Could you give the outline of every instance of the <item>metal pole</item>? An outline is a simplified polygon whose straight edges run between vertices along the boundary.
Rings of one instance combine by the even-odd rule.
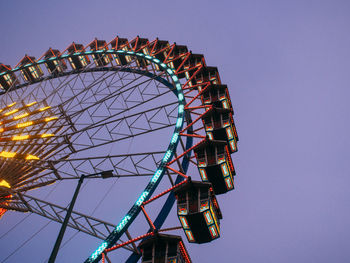
[[[61,243],[70,217],[76,200],[81,186],[85,177],[85,175],[81,175],[80,180],[79,178],[78,184],[77,186],[71,202],[68,209],[64,220],[61,227],[59,234],[57,238],[53,249],[49,259],[48,263],[54,263],[59,249]]]

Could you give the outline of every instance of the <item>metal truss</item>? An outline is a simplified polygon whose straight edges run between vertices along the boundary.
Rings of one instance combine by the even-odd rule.
[[[23,212],[29,212],[34,213],[47,218],[53,221],[55,221],[61,224],[63,222],[67,209],[61,206],[27,195],[19,194],[18,196],[19,202],[13,202],[5,208]],[[112,232],[115,227],[115,225],[99,219],[77,212],[73,211],[68,223],[68,226],[78,231],[82,232],[100,239],[104,239]],[[134,248],[128,246],[124,248],[134,252]],[[118,244],[119,243],[123,243],[123,240],[119,240]],[[0,207],[4,208],[1,204]]]
[[[26,162],[22,160],[12,159],[0,160],[3,164],[2,173],[20,175],[13,189],[22,192],[49,184],[57,180],[65,179],[71,171],[78,173],[89,173],[100,168],[94,164],[102,159],[111,163],[118,176],[150,175],[152,170],[157,166],[147,168],[148,173],[140,172],[143,166],[130,167],[137,171],[129,171],[113,163],[116,157],[90,154],[85,161],[74,158],[80,152],[86,153],[122,141],[145,135],[152,132],[172,127],[176,121],[177,102],[159,104],[163,97],[168,97],[171,90],[165,86],[168,82],[162,77],[163,73],[159,72],[155,74],[135,68],[118,67],[113,69],[103,68],[87,68],[72,75],[66,74],[59,78],[47,78],[32,85],[36,87],[25,92],[26,101],[42,101],[41,106],[52,105],[46,113],[35,114],[34,118],[39,120],[46,117],[54,116],[58,118],[45,126],[45,131],[56,135],[45,140],[32,139],[23,141],[11,141],[12,132],[3,133],[2,142],[0,139],[0,147],[9,151],[28,151],[39,156],[40,160]],[[23,90],[15,89],[2,97],[4,101],[23,101]],[[22,129],[26,133],[35,135],[42,131],[44,127],[37,125]],[[89,169],[80,169],[86,165],[88,158],[90,164]],[[33,112],[28,109],[29,115]]]

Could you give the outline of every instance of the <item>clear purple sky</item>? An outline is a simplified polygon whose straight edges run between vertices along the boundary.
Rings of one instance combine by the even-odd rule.
[[[229,86],[240,140],[238,153],[232,156],[237,172],[235,191],[218,198],[223,214],[221,239],[206,245],[186,245],[194,262],[234,262],[245,263],[268,262],[325,262],[350,262],[349,242],[350,236],[349,149],[349,138],[350,58],[350,2],[345,0],[317,1],[306,0],[282,1],[263,0],[227,1],[114,1],[110,0],[90,1],[36,1],[18,0],[14,1],[2,1],[0,8],[1,25],[0,62],[14,66],[26,53],[38,57],[50,47],[63,50],[73,41],[86,44],[94,38],[110,40],[117,35],[132,38],[138,35],[152,39],[156,37],[188,46],[194,53],[204,53],[208,65],[218,66],[222,81]],[[53,231],[40,233],[31,244],[27,244],[6,262],[32,262],[43,262],[48,256],[58,231],[58,224],[52,222]],[[34,216],[23,223],[22,232],[13,231],[0,240],[0,261],[9,255],[15,248],[46,223],[45,219]],[[17,213],[7,213],[0,222],[0,236],[24,216]],[[96,240],[74,244],[73,238],[71,246],[86,251],[84,258],[99,244]],[[62,251],[60,262],[70,262],[70,249]]]

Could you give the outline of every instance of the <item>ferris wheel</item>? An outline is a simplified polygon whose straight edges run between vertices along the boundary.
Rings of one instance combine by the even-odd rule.
[[[108,223],[105,219],[74,211],[69,215],[67,226],[103,240],[90,252],[88,247],[85,262],[110,261],[109,255],[118,253],[119,247],[128,252],[127,262],[152,262],[156,258],[163,260],[158,262],[192,262],[181,237],[172,233],[182,231],[189,243],[207,243],[220,237],[220,221],[222,214],[216,196],[231,191],[234,187],[235,170],[230,155],[237,151],[238,136],[233,118],[233,110],[227,86],[221,83],[217,68],[207,66],[203,55],[190,52],[186,46],[174,44],[158,39],[152,41],[138,36],[131,41],[118,37],[109,42],[95,39],[86,46],[74,42],[61,52],[50,47],[39,59],[26,55],[14,68],[0,63],[0,216],[10,210],[35,213],[62,224],[68,208],[36,197],[32,193],[55,184],[76,181],[86,178],[105,179],[112,185],[122,185],[119,196],[111,197],[120,200],[111,211],[129,207],[121,213],[119,222]],[[176,200],[178,224],[167,228],[162,228]],[[130,200],[122,197],[124,191],[134,192],[135,198]],[[93,200],[95,194],[93,190],[89,194]]]

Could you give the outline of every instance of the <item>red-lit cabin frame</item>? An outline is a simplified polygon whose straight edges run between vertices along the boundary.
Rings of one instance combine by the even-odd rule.
[[[156,40],[149,45],[150,47],[150,51],[151,55],[155,57],[162,62],[164,62],[167,56],[167,50],[168,50],[170,46],[168,41],[165,41],[156,39]],[[156,64],[154,64],[154,65],[158,71],[160,70],[159,66]]]
[[[122,38],[116,37],[110,42],[111,48],[111,49],[118,50],[130,51],[131,50],[130,45],[127,39],[126,38]],[[132,57],[127,55],[119,54],[113,54],[116,64],[120,66],[126,65],[132,61]]]
[[[193,54],[191,53],[185,62],[183,68],[185,72],[185,76],[187,80],[191,78],[190,77],[194,75],[194,74],[198,69],[198,67],[203,66],[205,67],[205,63],[204,56],[201,54]],[[191,86],[195,84],[194,81],[195,78],[190,81],[188,85]]]
[[[206,89],[201,95],[201,100],[204,106],[205,105],[212,105],[216,108],[220,108],[227,109],[231,110],[233,113],[233,110],[228,90],[227,85],[220,85],[210,84]]]
[[[149,41],[149,39],[137,37],[131,41],[130,44],[132,50],[136,52],[141,52],[145,55],[149,55],[150,54],[149,45],[148,47]],[[150,63],[148,60],[138,57],[137,56],[136,62],[139,67],[146,68]]]
[[[90,60],[88,56],[86,55],[82,55],[76,54],[78,55],[70,56],[69,55],[68,60],[73,70],[79,70],[85,68],[89,63],[90,65]],[[70,54],[78,53],[84,51],[84,47],[82,44],[78,44],[74,42],[67,48],[67,52]]]
[[[0,88],[6,90],[8,90],[12,85],[16,85],[19,83],[17,78],[15,74],[9,70],[13,69],[10,67],[12,66],[1,64],[0,65],[0,73],[8,71],[8,73],[0,76]]]
[[[199,85],[199,84],[209,82],[212,84],[221,84],[219,73],[217,69],[217,67],[211,67],[205,66],[200,69],[200,70],[195,76],[189,83],[190,86],[194,86],[198,84],[198,89],[200,91],[202,90],[203,86]]]
[[[185,58],[188,51],[187,47],[183,45],[178,45],[174,44],[172,48],[169,51],[167,55],[166,59],[168,66],[172,68],[173,69],[178,71],[177,77],[180,79],[185,77],[185,73],[181,71],[183,71],[184,67],[183,64],[180,68],[180,66]]]
[[[193,149],[197,160],[197,166],[201,177],[203,182],[209,182],[212,184],[215,194],[222,194],[234,189],[234,178],[235,172],[233,164],[230,155],[227,143],[226,141],[217,141],[207,139]]]
[[[46,60],[45,65],[49,73],[58,75],[59,74],[64,72],[67,68],[66,62],[62,59],[47,60],[50,58],[56,57],[59,58],[61,54],[60,51],[55,49],[50,48],[44,53],[44,57],[47,61]]]
[[[92,54],[93,59],[96,66],[98,67],[102,67],[107,65],[111,62],[112,58],[113,57],[109,54]],[[102,52],[109,49],[105,40],[101,40],[95,39],[89,45],[90,49],[93,51],[101,50],[101,52]]]
[[[26,67],[21,70],[21,72],[25,80],[29,82],[34,82],[39,80],[41,76],[45,75],[44,74],[40,66],[38,65],[29,65],[31,66]],[[31,57],[27,55],[25,55],[19,63],[19,66],[25,66],[29,64],[31,64],[35,62],[35,57]]]
[[[187,182],[174,190],[177,201],[177,211],[179,219],[189,242],[194,243],[206,243],[211,241],[220,237],[220,219],[222,219],[222,215],[215,196],[211,183],[187,180]]]
[[[180,236],[172,235],[160,234],[156,234],[141,242],[139,246],[142,254],[142,263],[190,263],[192,262]]]
[[[203,113],[202,119],[207,136],[212,140],[219,140],[228,141],[230,153],[237,152],[237,141],[238,137],[233,119],[232,112],[230,109],[225,109],[213,107],[204,114]]]

